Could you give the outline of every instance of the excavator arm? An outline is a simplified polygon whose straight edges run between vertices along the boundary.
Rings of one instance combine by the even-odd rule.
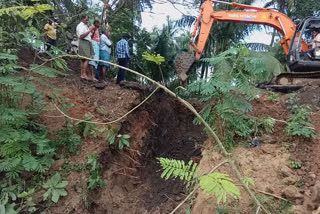
[[[233,22],[253,24],[259,24],[271,26],[281,33],[283,37],[280,42],[286,55],[288,55],[288,50],[296,29],[296,25],[294,23],[289,17],[282,13],[275,11],[271,9],[262,8],[236,3],[231,3],[222,1],[212,0],[206,0],[201,6],[200,12],[196,22],[195,28],[192,34],[193,39],[190,43],[190,49],[194,49],[196,52],[196,59],[199,59],[204,49],[210,33],[211,28],[215,21],[226,22]],[[232,7],[247,9],[251,11],[236,10],[232,11],[214,11],[213,3],[218,3],[230,5]],[[306,43],[302,43],[302,51],[308,50],[308,47]],[[195,44],[194,40],[197,35],[199,27],[200,31],[198,39],[197,44]]]
[[[185,52],[177,56],[175,60],[176,70],[180,84],[183,85],[187,79],[187,73],[190,68],[196,59],[200,59],[202,53],[205,47],[214,22],[230,22],[254,24],[258,24],[270,26],[277,30],[282,36],[280,42],[286,55],[289,55],[294,60],[290,63],[297,68],[304,69],[303,72],[298,72],[297,69],[292,72],[283,73],[273,78],[268,84],[262,87],[274,90],[283,90],[292,91],[297,90],[302,87],[301,80],[308,79],[320,78],[320,72],[314,69],[320,69],[320,62],[303,58],[306,55],[311,56],[309,48],[305,41],[300,34],[304,32],[306,24],[304,24],[302,30],[296,32],[296,26],[290,18],[284,14],[274,10],[265,8],[261,8],[237,3],[233,3],[217,0],[206,0],[201,6],[200,12],[196,22],[195,28],[192,34],[192,39],[190,42],[190,53]],[[245,9],[247,10],[214,11],[213,4],[214,3],[226,4],[232,7]],[[307,23],[312,22],[320,24],[320,19],[311,17],[304,22]],[[298,47],[294,50],[295,55],[293,56],[289,50],[291,43]],[[196,53],[192,53],[192,49],[194,49]],[[198,38],[196,43],[195,40],[196,36]],[[318,25],[313,24],[315,28]]]

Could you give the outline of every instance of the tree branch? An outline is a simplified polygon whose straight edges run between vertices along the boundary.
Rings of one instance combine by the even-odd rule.
[[[152,79],[140,73],[126,67],[121,66],[117,64],[101,60],[92,59],[90,58],[78,55],[64,55],[60,57],[62,57],[68,56],[70,57],[84,59],[92,61],[101,62],[106,63],[111,65],[125,70],[141,77],[153,83],[170,95],[174,97],[192,112],[201,122],[214,138],[219,147],[222,152],[223,156],[229,159],[229,163],[233,172],[241,183],[257,206],[258,207],[260,206],[262,210],[266,213],[270,213],[270,212],[266,210],[256,197],[255,195],[249,187],[245,184],[239,171],[235,162],[235,160],[231,159],[231,154],[227,152],[222,142],[219,138],[215,132],[209,125],[201,116],[190,103],[181,98],[173,92],[163,85]],[[59,58],[59,57],[55,57],[55,58]],[[47,60],[50,61],[52,60]]]

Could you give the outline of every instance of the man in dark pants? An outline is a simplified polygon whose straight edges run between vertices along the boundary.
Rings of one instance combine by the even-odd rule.
[[[117,42],[116,47],[116,53],[119,65],[124,67],[128,67],[128,63],[130,58],[129,50],[129,46],[128,41],[130,38],[131,37],[127,34],[124,34],[121,40]],[[120,84],[120,82],[125,80],[126,71],[123,69],[119,69],[117,76],[117,79],[116,84]]]
[[[44,27],[44,28],[46,32],[46,42],[47,44],[46,49],[48,52],[51,48],[51,46],[56,46],[56,28],[60,26],[58,25],[57,24],[52,22],[52,20],[49,20],[47,24]]]

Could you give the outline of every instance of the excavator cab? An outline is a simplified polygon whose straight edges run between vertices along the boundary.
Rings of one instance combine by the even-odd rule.
[[[289,46],[288,61],[290,70],[294,72],[309,72],[320,71],[320,56],[319,47],[312,48],[312,42],[314,38],[313,32],[317,32],[320,33],[320,18],[310,17],[305,19],[296,27],[296,31],[291,41],[290,48]]]

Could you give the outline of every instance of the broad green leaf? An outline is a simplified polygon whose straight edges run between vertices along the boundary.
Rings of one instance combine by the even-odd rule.
[[[129,139],[131,137],[128,135],[123,135],[122,137],[125,139]]]
[[[8,214],[18,214],[18,212],[14,209],[16,205],[15,203],[9,203],[11,204],[7,204],[6,207],[5,213]]]
[[[165,58],[161,56],[159,55],[161,54],[151,54],[147,52],[143,52],[145,53],[142,55],[144,59],[148,60],[146,61],[151,61],[157,63],[155,64],[159,65],[166,60],[165,59]]]
[[[34,193],[35,189],[34,187],[33,189],[31,189],[27,192],[25,191],[19,194],[18,197],[19,198],[26,198],[28,196],[32,195]]]
[[[124,145],[122,141],[124,139],[120,139],[119,144],[120,145],[118,145],[120,150],[122,150],[124,146]]]
[[[55,203],[57,203],[59,199],[60,195],[57,191],[58,190],[53,190],[52,192],[52,196],[51,200]]]
[[[110,144],[113,144],[115,140],[115,135],[112,135],[108,140]]]
[[[57,203],[61,195],[62,196],[66,196],[67,194],[67,192],[63,189],[54,189],[52,193],[52,201],[56,203]]]
[[[46,200],[47,200],[51,192],[51,189],[48,189],[43,196],[43,199]]]
[[[61,181],[60,183],[56,185],[56,188],[63,188],[67,186],[68,185],[68,181]]]

